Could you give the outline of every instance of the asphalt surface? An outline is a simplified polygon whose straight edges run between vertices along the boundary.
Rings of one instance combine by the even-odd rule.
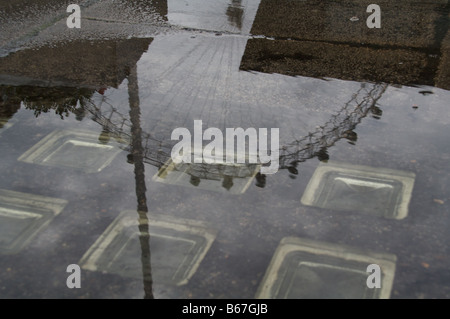
[[[66,8],[72,1],[42,0],[0,1],[0,210],[3,221],[0,230],[0,298],[216,298],[293,297],[345,298],[363,292],[363,297],[420,298],[449,298],[450,292],[449,224],[450,220],[449,137],[450,37],[448,31],[449,1],[380,1],[382,28],[370,30],[366,25],[368,1],[203,1],[81,0],[81,29],[68,29]],[[178,127],[194,132],[194,120],[202,120],[203,128],[268,128],[280,128],[278,173],[264,176],[250,167],[224,169],[213,165],[171,166],[169,157],[176,141],[170,135]],[[346,185],[323,186],[322,194],[306,198],[323,166],[342,174],[342,166],[354,171],[336,179]],[[369,263],[384,264],[384,292],[365,291],[365,266]],[[65,267],[75,263],[82,265],[82,289],[67,289]],[[301,247],[293,258],[283,256],[287,242]],[[30,226],[19,223],[32,213],[45,216]],[[302,267],[302,257],[307,264],[327,264],[326,268]],[[282,266],[279,279],[274,274],[283,257],[287,260]]]

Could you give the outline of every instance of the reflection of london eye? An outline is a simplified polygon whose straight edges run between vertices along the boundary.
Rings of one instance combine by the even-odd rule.
[[[279,169],[287,169],[291,172],[295,172],[295,167],[297,163],[305,161],[316,156],[321,160],[327,158],[327,148],[334,145],[338,140],[345,138],[351,141],[355,141],[357,137],[353,131],[363,118],[371,112],[376,118],[382,113],[376,105],[386,88],[388,84],[372,84],[362,83],[358,91],[352,95],[349,101],[323,125],[316,128],[316,130],[303,137],[286,144],[280,147]],[[83,108],[92,115],[92,120],[103,126],[103,133],[119,141],[123,148],[130,153],[128,161],[133,162],[133,150],[131,132],[131,122],[128,116],[122,114],[103,96],[101,102],[96,104],[90,99],[84,99]],[[144,162],[160,168],[169,160],[173,143],[155,138],[149,133],[142,131],[143,157]],[[196,169],[190,169],[192,175],[199,178],[208,178],[206,171],[209,165],[203,164]],[[210,165],[212,175],[217,175],[217,167]]]

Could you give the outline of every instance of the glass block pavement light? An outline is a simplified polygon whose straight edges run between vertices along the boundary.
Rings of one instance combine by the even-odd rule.
[[[94,132],[66,130],[56,130],[48,135],[22,155],[19,157],[19,161],[49,166],[66,167],[75,169],[90,173],[99,172],[112,162],[116,155],[121,151],[117,144],[111,142],[105,145],[99,141],[99,134]]]
[[[314,173],[302,197],[301,202],[305,205],[331,209],[353,211],[358,211],[362,213],[396,219],[401,219],[406,218],[415,178],[415,173],[396,170],[346,164],[333,162],[325,163],[321,163]]]
[[[41,231],[48,225],[53,218],[61,212],[67,203],[67,201],[59,199],[52,198],[0,189],[0,254],[12,254],[17,253],[21,250]]]
[[[185,163],[175,164],[170,158],[165,165],[154,175],[153,180],[164,183],[220,192],[234,194],[241,194],[245,192],[260,169],[260,164],[232,164],[228,163],[220,164],[192,163]]]
[[[151,271],[154,282],[175,285],[185,285],[194,274],[215,239],[217,232],[196,221],[177,219],[166,216],[149,216],[150,247],[151,261]],[[140,234],[138,226],[138,213],[134,211],[125,211],[115,220],[80,260],[80,264],[83,269],[111,273],[130,278],[142,279],[142,272]]]
[[[256,294],[256,298],[287,299],[321,298],[328,299],[386,299],[390,297],[395,273],[396,256],[391,254],[365,252],[346,246],[320,242],[292,237],[286,237],[281,242],[274,255]],[[370,264],[379,264],[381,271],[381,288],[367,288],[367,280],[371,273],[365,271]]]

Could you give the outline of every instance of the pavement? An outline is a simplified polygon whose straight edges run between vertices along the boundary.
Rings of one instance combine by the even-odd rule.
[[[56,218],[32,241],[19,230],[14,233],[31,242],[16,255],[3,255],[0,261],[0,290],[3,297],[140,297],[140,272],[135,279],[120,276],[122,269],[110,269],[114,274],[83,270],[83,289],[67,290],[66,281],[54,273],[63,273],[69,262],[77,262],[121,213],[137,207],[142,221],[146,212],[176,220],[204,222],[220,232],[189,284],[181,287],[155,283],[155,297],[210,298],[254,298],[278,244],[297,242],[291,236],[329,243],[312,247],[345,255],[340,244],[397,256],[396,272],[392,297],[449,297],[448,212],[449,112],[449,2],[440,0],[377,1],[381,8],[381,29],[369,29],[366,24],[368,1],[215,0],[90,0],[77,2],[81,8],[81,29],[68,29],[66,8],[73,0],[0,1],[0,146],[2,150],[0,192],[6,215],[24,199],[32,207],[34,195],[58,198],[59,204],[68,202],[65,209],[56,204]],[[192,129],[195,120],[202,120],[203,128],[280,128],[279,172],[265,176],[237,168],[219,174],[214,165],[193,165],[173,176],[175,165],[170,165],[171,133],[177,128]],[[325,204],[313,198],[312,189],[325,166],[344,169],[332,161],[344,163],[350,174],[335,178],[336,187],[323,196]],[[399,189],[385,180],[407,171],[408,190],[401,202],[401,216],[384,214],[388,189]],[[149,252],[135,248],[123,250],[123,268],[148,266]],[[95,160],[94,151],[85,157],[102,167],[102,172],[91,173],[96,166],[82,161],[86,145],[93,149],[110,149],[113,144],[124,151],[114,150],[115,158]],[[151,255],[163,265],[154,271],[156,280],[164,266],[164,250],[154,244]],[[321,282],[317,291],[312,290],[301,283],[296,287],[310,297],[311,290],[321,298],[328,282]],[[9,224],[3,223],[3,239],[11,233]],[[333,297],[342,292],[337,284]],[[307,240],[296,244],[311,246]]]

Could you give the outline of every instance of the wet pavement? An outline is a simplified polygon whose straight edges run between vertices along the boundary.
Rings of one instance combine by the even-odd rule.
[[[450,98],[450,35],[448,31],[449,1],[380,1],[382,28],[369,30],[366,25],[368,1],[321,1],[219,0],[213,3],[196,0],[81,1],[81,29],[69,29],[66,24],[68,1],[49,0],[31,1],[0,1],[0,298],[450,298],[449,224]],[[194,132],[199,119],[203,129],[267,128],[270,135],[258,137],[269,140],[274,128],[279,128],[278,173],[262,174],[260,164],[174,163],[170,154],[177,141],[170,136],[177,127]],[[69,289],[66,284],[68,264],[81,265],[81,289]],[[366,287],[367,265],[381,265],[381,289]]]

